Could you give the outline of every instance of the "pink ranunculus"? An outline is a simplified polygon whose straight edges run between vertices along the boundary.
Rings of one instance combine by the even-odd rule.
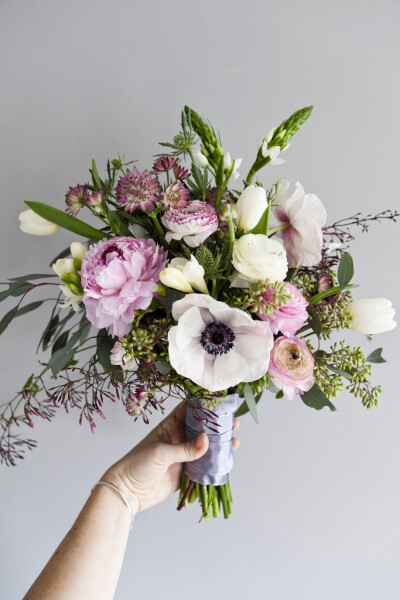
[[[273,295],[272,287],[268,289],[262,294],[264,305],[261,313],[256,313],[261,320],[268,321],[270,325],[273,334],[280,332],[285,336],[291,337],[307,322],[308,318],[307,306],[309,302],[293,284],[286,282],[284,284],[290,297],[286,304],[281,306],[270,315],[265,312],[272,299]]]
[[[283,240],[286,249],[289,267],[310,266],[317,264],[321,259],[321,253],[323,242],[322,227],[326,221],[326,211],[320,199],[314,194],[305,194],[303,187],[297,181],[295,192],[287,199],[285,193],[289,186],[289,181],[280,181],[278,191],[273,210],[275,216],[278,220],[280,225],[286,225],[286,228],[277,233]]]
[[[305,343],[300,338],[283,336],[276,339],[270,357],[270,363],[268,371],[272,381],[277,387],[283,391],[285,398],[292,401],[296,394],[302,394],[313,387],[315,380],[313,375],[314,359]]]
[[[164,268],[168,254],[151,239],[137,239],[129,237],[116,237],[109,240],[105,239],[91,246],[82,262],[81,273],[81,281],[84,291],[83,301],[85,305],[88,319],[97,328],[108,328],[110,335],[122,337],[130,331],[135,309],[144,309],[148,308],[156,291],[160,273]]]
[[[218,229],[218,216],[214,207],[207,203],[199,200],[194,200],[184,207],[178,208],[170,207],[160,219],[168,230],[166,236],[166,240],[169,244],[172,239],[179,240],[183,239],[189,247],[197,247],[207,238]]]

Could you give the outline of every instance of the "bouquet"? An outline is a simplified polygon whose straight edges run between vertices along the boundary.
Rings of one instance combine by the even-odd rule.
[[[388,210],[375,215],[355,215],[328,225],[325,207],[315,194],[306,192],[298,181],[291,189],[289,182],[271,177],[272,186],[263,186],[258,177],[263,167],[279,165],[293,135],[310,116],[313,107],[301,108],[265,136],[246,177],[241,180],[238,170],[242,159],[232,159],[211,124],[187,106],[182,112],[180,132],[169,142],[161,143],[164,153],[157,155],[151,170],[142,171],[119,156],[109,161],[101,175],[93,159],[89,181],[69,188],[65,197],[65,211],[33,200],[19,217],[23,233],[49,236],[62,227],[73,233],[72,244],[51,261],[53,274],[42,273],[10,278],[0,296],[0,302],[11,296],[19,301],[0,321],[0,334],[16,318],[36,309],[49,299],[52,307],[38,346],[47,353],[38,374],[31,374],[13,400],[0,406],[0,455],[3,462],[12,466],[36,443],[16,432],[24,424],[32,427],[35,416],[50,420],[59,407],[78,410],[80,423],[87,421],[93,433],[105,401],[121,402],[130,416],[148,421],[153,410],[163,411],[167,397],[186,404],[186,429],[188,440],[205,430],[211,442],[205,457],[184,466],[178,509],[199,499],[202,519],[230,514],[232,499],[229,474],[233,466],[232,441],[233,417],[249,412],[257,423],[257,405],[266,389],[278,398],[301,401],[311,408],[336,410],[332,401],[344,387],[368,408],[376,405],[381,388],[370,384],[372,363],[385,362],[380,347],[368,353],[345,342],[327,342],[337,330],[350,329],[368,336],[395,328],[394,310],[389,299],[353,299],[353,261],[348,249],[353,239],[351,225],[366,230],[370,222],[399,217],[399,212]],[[25,303],[27,295],[45,285],[53,294],[48,298]],[[77,217],[82,210],[98,219],[96,228]]]

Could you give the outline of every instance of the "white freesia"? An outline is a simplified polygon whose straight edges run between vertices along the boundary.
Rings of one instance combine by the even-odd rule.
[[[136,362],[134,358],[128,355],[126,358],[127,351],[119,340],[117,340],[114,345],[111,351],[110,358],[110,362],[114,365],[119,366],[125,371],[131,371],[136,369]]]
[[[352,319],[349,327],[354,331],[365,334],[374,334],[389,331],[395,328],[397,324],[394,320],[395,311],[390,300],[383,298],[372,298],[368,299],[363,299],[355,300],[349,303],[347,308],[351,314]]]
[[[252,230],[257,224],[268,206],[268,202],[266,198],[266,191],[262,187],[254,185],[249,185],[241,194],[236,204],[236,214],[235,222],[239,230]]]
[[[67,285],[60,285],[59,287],[65,296],[65,302],[57,305],[61,308],[67,308],[72,307],[75,312],[78,312],[80,309],[80,304],[83,299],[83,295],[77,295],[72,292]]]
[[[288,267],[285,249],[279,241],[268,237],[262,234],[247,234],[236,240],[235,239],[232,256],[232,262],[236,270],[231,279],[231,287],[248,287],[251,283],[268,280],[272,282],[279,281],[283,281],[287,273]]]
[[[161,272],[159,277],[162,284],[168,287],[187,293],[193,292],[193,288],[184,276],[181,270],[172,266],[168,266]]]
[[[84,258],[87,252],[87,247],[83,244],[79,242],[72,242],[70,246],[70,250],[72,257],[81,260]]]
[[[235,179],[239,178],[240,174],[238,171],[243,159],[242,158],[238,158],[234,160],[234,168],[231,176],[234,181]],[[224,154],[223,164],[224,168],[224,169],[229,170],[231,169],[233,162],[229,152],[228,152]]]
[[[58,259],[54,264],[53,262],[52,267],[55,273],[61,278],[62,275],[66,273],[76,273],[76,271],[73,258],[61,258],[63,259]]]
[[[169,357],[172,367],[180,374],[209,391],[214,392],[227,389],[242,382],[249,382],[258,379],[268,371],[270,352],[273,345],[273,336],[268,323],[252,319],[248,314],[239,309],[231,307],[204,294],[191,294],[173,303],[172,313],[178,324],[170,329],[168,336],[169,346]]]
[[[268,148],[268,143],[265,139],[264,141],[261,150],[262,156],[265,158],[269,157],[270,159],[270,163],[268,164],[274,165],[283,164],[285,161],[282,159],[277,157],[281,154],[281,150],[280,146],[274,146],[270,148]]]
[[[46,220],[30,209],[24,211],[19,214],[18,218],[20,222],[20,229],[25,233],[33,235],[44,236],[51,235],[55,233],[59,228],[59,226]]]
[[[203,267],[198,262],[194,255],[191,255],[191,259],[186,259],[182,257],[175,258],[170,261],[171,267],[178,269],[181,271],[184,277],[190,284],[193,288],[204,293],[205,294],[209,294],[208,289],[205,282],[204,277],[205,272]]]
[[[203,168],[207,167],[209,163],[207,157],[200,151],[198,151],[193,153],[193,160],[196,165],[202,168]]]

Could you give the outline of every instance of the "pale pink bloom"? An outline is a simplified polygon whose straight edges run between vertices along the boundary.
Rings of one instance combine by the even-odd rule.
[[[314,359],[307,346],[303,341],[295,337],[287,337],[283,336],[276,339],[270,357],[270,363],[268,371],[272,381],[276,386],[283,391],[285,398],[292,401],[296,394],[302,394],[312,388],[315,382],[315,378],[313,375],[314,363]]]
[[[286,249],[289,267],[310,266],[317,264],[321,259],[321,253],[323,242],[322,227],[326,221],[326,211],[320,199],[314,194],[305,194],[303,187],[297,181],[294,193],[287,199],[285,193],[290,185],[288,181],[280,181],[273,211],[280,225],[289,225],[277,234],[282,237]]]
[[[167,208],[171,207],[176,208],[180,208],[188,206],[189,191],[183,184],[180,180],[179,182],[169,185],[166,190],[162,192],[162,197],[161,201],[163,205]]]
[[[137,365],[134,357],[131,356],[123,346],[121,341],[117,340],[114,345],[111,351],[110,357],[110,361],[112,365],[120,366],[123,370],[127,371],[131,371],[135,370]]]
[[[273,336],[268,323],[253,320],[248,314],[239,309],[231,307],[204,294],[188,294],[182,299],[175,302],[172,309],[173,317],[178,321],[178,325],[171,328],[168,335],[169,347],[169,357],[172,367],[181,375],[188,378],[208,391],[214,392],[227,389],[240,383],[257,380],[265,374],[268,368],[270,351],[273,345]]]
[[[81,269],[81,281],[84,292],[83,301],[85,305],[88,319],[97,329],[108,328],[109,334],[121,337],[130,332],[135,309],[144,309],[148,308],[156,292],[160,273],[165,265],[167,253],[151,239],[137,239],[129,237],[115,237],[109,240],[103,240],[91,246],[89,250],[83,259]]]
[[[166,240],[169,244],[173,239],[178,240],[183,239],[189,247],[197,247],[207,238],[218,229],[218,216],[214,207],[200,200],[194,200],[185,207],[179,208],[169,207],[161,218],[162,222],[167,229]]]
[[[272,288],[267,289],[263,294],[264,307],[261,313],[257,313],[260,319],[269,322],[273,334],[280,332],[285,336],[292,336],[307,322],[308,318],[307,306],[309,302],[293,284],[285,282],[284,287],[287,289],[283,292],[290,294],[289,300],[270,315],[266,314],[266,309],[273,297]]]

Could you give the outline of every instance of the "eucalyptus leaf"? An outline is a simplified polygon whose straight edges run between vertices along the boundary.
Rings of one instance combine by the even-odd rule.
[[[337,276],[338,276],[338,282],[341,289],[345,288],[350,282],[354,274],[354,269],[353,260],[349,252],[345,252],[342,256],[339,264]]]
[[[57,277],[58,276],[53,273],[49,273],[43,274],[33,273],[35,274],[29,274],[27,275],[10,278],[10,281],[15,282],[22,282],[40,279],[51,278]]]
[[[69,336],[69,330],[68,330],[59,335],[55,341],[52,348],[52,354],[53,354],[60,349],[65,347],[66,344]]]
[[[320,319],[318,313],[313,304],[309,303],[307,307],[307,311],[309,315],[308,323],[309,323],[312,329],[319,339],[321,335],[322,327]]]
[[[103,231],[98,230],[84,222],[54,207],[43,203],[31,201],[25,201],[25,204],[40,216],[53,223],[76,234],[95,241],[99,241],[110,236]]]
[[[329,407],[331,411],[336,411],[336,409],[318,386],[316,384],[308,391],[303,393],[300,397],[303,402],[308,406],[313,408],[317,410],[320,410],[325,407]]]
[[[5,314],[5,315],[0,322],[0,335],[2,334],[17,314],[18,310],[18,305],[17,305]]]
[[[157,369],[162,375],[166,375],[167,374],[171,371],[171,367],[169,363],[165,361],[157,361],[156,360],[155,365]]]
[[[383,363],[387,362],[382,356],[382,354],[383,348],[379,348],[370,353],[366,359],[366,362],[373,363]]]
[[[115,342],[113,338],[107,334],[106,329],[101,329],[97,335],[97,355],[99,363],[103,367],[104,371],[112,371],[116,370],[116,366],[111,363],[110,358],[111,351],[113,347]]]
[[[16,316],[20,316],[27,313],[32,311],[39,307],[43,304],[44,300],[40,300],[28,304],[19,308],[16,314]]]
[[[70,349],[66,350],[66,348],[61,348],[55,352],[51,357],[48,364],[52,371],[53,377],[57,377],[58,373],[67,366],[69,362],[73,359],[75,353],[75,349]]]
[[[20,282],[16,284],[18,285],[10,285],[9,295],[16,297],[20,296],[31,290],[34,286],[27,282]]]
[[[258,419],[256,401],[254,396],[253,391],[249,383],[246,383],[244,387],[244,394],[245,400],[249,408],[250,413],[252,416],[255,422],[258,423]]]
[[[338,375],[339,375],[351,381],[353,379],[353,375],[349,372],[344,370],[339,369],[332,365],[328,364],[326,364],[327,368]]]

